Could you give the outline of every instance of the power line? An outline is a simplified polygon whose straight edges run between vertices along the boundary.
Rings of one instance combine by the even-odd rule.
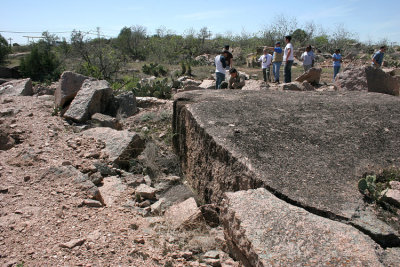
[[[4,31],[0,30],[0,32],[7,33],[12,33],[27,34],[40,34],[44,32],[28,32],[12,31]],[[53,34],[57,33],[59,34],[62,33],[71,33],[71,31],[66,31],[62,32],[49,32],[51,33],[55,33]]]
[[[44,32],[30,32],[16,31],[12,31],[0,30],[0,33],[8,33],[25,34],[41,34]],[[85,34],[101,36],[101,37],[114,38],[113,36],[112,36],[101,34],[100,35],[96,32],[90,31],[84,32],[86,31],[79,31]],[[64,31],[62,32],[47,32],[50,34],[60,34],[67,33],[71,33],[74,31]]]

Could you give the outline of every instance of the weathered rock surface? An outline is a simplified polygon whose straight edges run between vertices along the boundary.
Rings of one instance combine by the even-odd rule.
[[[345,68],[343,71],[336,75],[335,84],[336,85],[338,90],[355,91],[367,91],[368,89],[367,80],[365,71],[365,67],[356,67],[352,66],[352,67]]]
[[[145,184],[140,184],[135,190],[135,194],[139,196],[143,199],[155,199],[156,197],[156,189],[150,186]]]
[[[99,127],[86,130],[82,134],[86,136],[92,137],[105,143],[105,148],[103,149],[108,155],[108,159],[112,162],[116,163],[122,167],[129,165],[129,160],[137,156],[143,151],[145,142],[140,138],[138,134],[126,130],[122,131],[118,131],[110,128],[104,127]]]
[[[205,89],[215,89],[216,84],[215,80],[203,80],[201,84],[198,86]]]
[[[120,118],[126,118],[131,116],[137,113],[138,109],[135,95],[131,92],[126,92],[118,95],[114,97],[108,111],[112,116]]]
[[[217,92],[211,91],[183,93],[175,96],[173,125],[174,135],[173,143],[180,160],[187,181],[206,203],[220,202],[223,192],[263,187],[290,203],[322,216],[351,223],[356,211],[365,205],[363,195],[357,190],[358,179],[367,171],[400,166],[400,143],[396,141],[400,133],[400,99],[388,95],[353,92],[332,92],[254,91],[221,91]],[[388,231],[372,237],[378,243],[386,239],[385,233],[390,233],[391,245],[400,244],[399,234]],[[369,229],[365,224],[363,231],[368,232],[377,231]]]
[[[28,79],[16,80],[15,80],[1,84],[0,89],[0,95],[21,96],[29,96],[33,95],[32,82],[32,81],[29,77]]]
[[[111,176],[113,177],[108,177],[104,178],[103,183],[103,184],[99,189],[101,196],[103,197],[104,203],[107,206],[113,206],[123,192],[125,191],[127,187],[126,185],[122,183],[120,178],[116,176]]]
[[[103,80],[101,81],[94,81],[86,80],[70,105],[68,109],[63,116],[67,119],[70,119],[77,122],[84,122],[90,119],[93,114],[98,113],[103,113],[106,109],[109,104],[110,100],[112,96],[112,90],[109,86],[108,82]]]
[[[400,76],[393,76],[389,73],[386,73],[381,69],[369,66],[365,70],[366,74],[368,89],[369,92],[373,92],[382,93],[398,96],[400,88]]]
[[[316,85],[319,84],[321,76],[322,70],[321,68],[315,68],[316,67],[309,69],[309,70],[297,78],[296,77],[295,81],[302,82],[307,81],[308,83]]]
[[[279,85],[279,86],[281,90],[298,91],[314,91],[315,89],[311,84],[305,81],[301,82],[297,82],[285,83]]]
[[[61,74],[59,82],[55,92],[55,105],[60,107],[64,107],[64,106],[72,101],[81,87],[84,81],[90,77],[84,76],[70,71],[66,71]]]
[[[173,205],[167,209],[164,215],[166,222],[174,229],[184,228],[187,229],[199,228],[199,227],[203,226],[204,222],[201,211],[197,206],[196,202],[194,198],[190,198],[180,203]]]
[[[234,193],[227,193],[221,213],[225,236],[232,252],[246,266],[325,266],[329,265],[338,266],[382,266],[378,256],[382,251],[376,250],[376,245],[370,238],[351,226],[314,215],[301,208],[291,205],[279,199],[263,188],[255,190],[241,191]]]
[[[256,91],[266,89],[268,88],[268,86],[264,81],[258,80],[246,80],[245,82],[245,86],[241,89],[244,90],[249,90]]]
[[[91,118],[92,124],[93,125],[97,127],[108,127],[113,129],[120,130],[122,129],[122,125],[121,124],[116,118],[103,114],[99,113],[94,113]]]

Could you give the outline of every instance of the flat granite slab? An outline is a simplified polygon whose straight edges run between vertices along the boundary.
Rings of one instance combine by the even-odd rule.
[[[399,244],[399,234],[384,223],[378,225],[373,222],[375,215],[368,211],[364,211],[365,205],[362,194],[358,190],[358,181],[364,173],[385,168],[400,166],[400,98],[382,94],[351,92],[298,92],[221,90],[219,91],[201,91],[183,93],[175,96],[173,129],[174,133],[174,147],[181,160],[183,170],[189,183],[206,202],[221,202],[224,192],[250,189],[264,187],[286,202],[304,208],[312,213],[339,221],[348,221],[365,231],[384,239],[388,236],[393,239],[387,245]]]
[[[260,189],[227,193],[221,211],[221,219],[224,226],[225,238],[235,258],[240,259],[244,266],[383,266],[379,259],[382,252],[370,238],[351,226],[312,214],[298,207],[293,206],[279,199],[263,188]]]

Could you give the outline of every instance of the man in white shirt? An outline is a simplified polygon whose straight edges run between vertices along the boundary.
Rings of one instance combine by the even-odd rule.
[[[285,36],[285,40],[286,44],[284,51],[284,55],[283,60],[285,62],[284,75],[285,83],[290,83],[291,81],[291,68],[293,64],[294,60],[294,50],[293,46],[291,42],[291,36]]]
[[[216,72],[215,70],[216,76],[216,89],[221,89],[220,87],[221,83],[225,80],[226,67],[226,65],[227,67],[225,58],[228,54],[228,52],[227,50],[223,50],[221,54],[216,56],[215,59],[214,63],[216,67]]]
[[[263,75],[264,80],[265,82],[269,82],[270,80],[270,67],[272,60],[272,55],[269,54],[267,48],[265,48],[263,49],[264,55],[260,56],[261,57],[257,60],[262,63],[261,64]]]

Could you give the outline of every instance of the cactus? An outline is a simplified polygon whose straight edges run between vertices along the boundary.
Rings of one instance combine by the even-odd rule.
[[[366,180],[367,179],[363,178],[359,180],[358,184],[358,188],[360,192],[364,194],[366,192],[364,191],[368,189],[368,185]]]

